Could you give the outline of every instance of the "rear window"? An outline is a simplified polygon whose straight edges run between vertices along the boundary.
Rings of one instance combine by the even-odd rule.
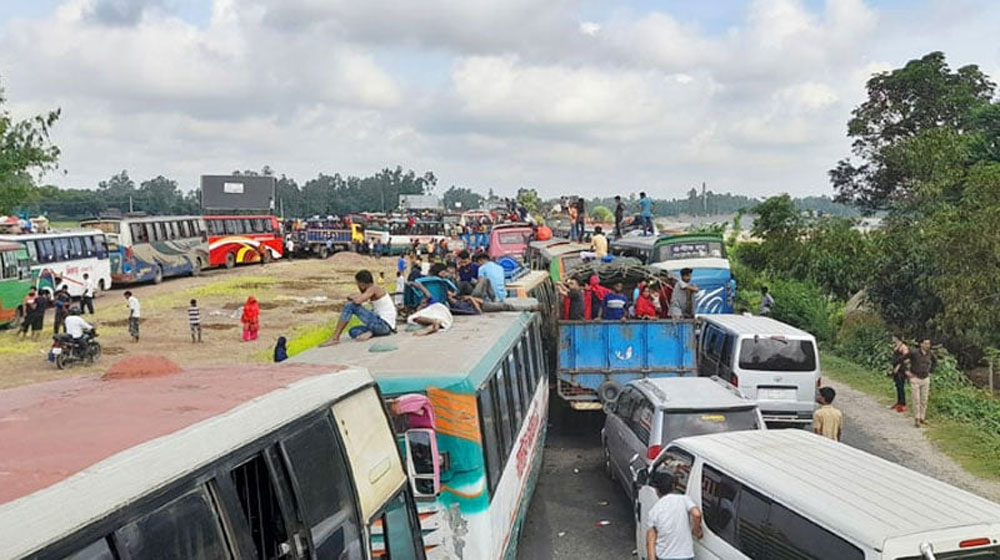
[[[742,340],[739,356],[739,367],[744,370],[802,372],[816,370],[816,357],[815,346],[811,340],[792,340],[776,338],[757,338]]]
[[[527,243],[530,236],[528,233],[516,232],[512,232],[510,233],[502,233],[498,235],[499,242],[506,245]]]
[[[993,547],[986,549],[981,549],[973,551],[962,551],[950,553],[938,553],[934,555],[939,560],[1000,560],[1000,548]],[[898,560],[923,560],[923,556],[909,556]]]
[[[758,417],[753,408],[715,411],[708,410],[684,411],[663,410],[663,443],[684,437],[736,431],[755,430],[760,429],[758,422]]]

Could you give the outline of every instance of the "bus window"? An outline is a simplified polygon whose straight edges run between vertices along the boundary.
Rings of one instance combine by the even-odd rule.
[[[108,251],[117,251],[117,245],[109,241],[103,236],[94,236],[93,241],[96,251],[96,255],[98,259],[106,259]]]
[[[303,519],[310,529],[316,557],[321,560],[361,559],[360,532],[357,516],[357,507],[348,474],[348,467],[327,415],[312,422],[282,442],[281,446],[287,462],[289,471],[294,481]]]
[[[153,242],[159,240],[158,235],[156,231],[154,223],[144,223],[145,235],[145,242]]]
[[[158,236],[158,240],[165,241],[170,239],[167,230],[166,224],[163,222],[157,222],[156,227]]]
[[[68,238],[70,249],[70,258],[75,259],[82,258],[84,255],[83,242],[83,238],[79,237],[72,237]]]
[[[93,257],[96,253],[96,249],[94,245],[94,240],[93,236],[88,236],[80,238],[83,244],[83,251],[85,256],[89,257]]]
[[[204,233],[204,227],[200,220],[190,220],[190,229],[192,237],[198,237]]]
[[[254,227],[251,220],[247,219],[240,220],[242,227],[242,232],[245,234],[250,234],[255,232]]]
[[[165,224],[167,229],[168,239],[175,240],[179,238],[178,225],[177,221],[172,221]]]
[[[186,238],[190,237],[188,230],[188,225],[189,221],[185,220],[182,220],[176,223],[179,231],[179,238]]]
[[[133,558],[207,558],[218,559],[231,557],[223,535],[219,517],[206,488],[202,486],[192,490],[157,509],[132,521],[117,531],[115,542]]]
[[[223,222],[224,224],[225,234],[230,235],[236,235],[240,233],[240,225],[238,220],[224,220]]]
[[[404,493],[399,493],[387,506],[385,513],[380,517],[383,529],[382,537],[385,541],[385,549],[388,554],[388,560],[422,560],[424,556],[419,536],[421,534],[419,521],[415,519],[412,512],[415,508],[411,507]]]
[[[494,404],[494,398],[492,388],[492,383],[488,383],[482,388],[477,396],[482,436],[482,441],[488,473],[488,479],[490,491],[494,490],[499,482],[503,469],[503,463],[500,458],[501,439]]]
[[[67,557],[66,560],[115,560],[115,557],[106,538],[101,539],[90,544],[90,545]]]
[[[16,253],[12,251],[0,252],[0,278],[5,279],[14,279],[18,278],[18,270],[19,270]]]
[[[136,224],[130,224],[130,230],[133,244],[147,243],[149,240],[148,232],[144,224],[138,223]]]
[[[55,248],[54,256],[54,260],[59,261],[71,260],[71,251],[70,240],[67,238],[56,238],[52,240]]]
[[[499,368],[494,377],[496,404],[497,415],[503,437],[503,458],[508,457],[514,445],[514,439],[517,434],[511,416],[511,402],[508,390],[503,378],[503,368]]]
[[[40,260],[38,251],[36,247],[36,241],[28,241],[23,244],[26,246],[29,257],[31,264],[39,264]]]
[[[262,455],[256,456],[232,470],[230,475],[239,498],[240,505],[249,529],[255,549],[256,558],[260,560],[275,559],[283,556],[282,545],[288,543],[288,533],[277,496],[273,478]]]
[[[523,402],[517,379],[517,370],[515,364],[515,359],[513,354],[508,354],[504,364],[505,375],[504,376],[504,383],[513,413],[513,417],[512,431],[515,437],[519,431],[519,428],[523,419]]]

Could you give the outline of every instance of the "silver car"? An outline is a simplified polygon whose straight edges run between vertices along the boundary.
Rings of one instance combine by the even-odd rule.
[[[627,383],[618,400],[605,406],[607,416],[602,436],[606,470],[611,477],[619,480],[629,496],[635,498],[633,472],[647,467],[671,441],[684,437],[723,432],[766,429],[763,418],[755,402],[745,399],[736,388],[719,378],[693,378],[675,377],[635,380]]]

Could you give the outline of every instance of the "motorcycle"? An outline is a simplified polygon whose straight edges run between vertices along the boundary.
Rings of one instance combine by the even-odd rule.
[[[97,335],[96,328],[85,332],[79,340],[75,340],[69,335],[64,333],[53,336],[53,344],[48,355],[49,361],[53,362],[58,369],[63,369],[74,363],[86,361],[90,365],[100,358],[102,350],[100,344],[96,341]]]

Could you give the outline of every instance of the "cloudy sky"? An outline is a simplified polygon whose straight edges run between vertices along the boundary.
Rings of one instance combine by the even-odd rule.
[[[675,197],[704,180],[713,190],[752,193],[830,194],[826,172],[848,150],[844,127],[850,111],[863,97],[865,80],[874,72],[893,68],[933,50],[943,50],[954,67],[973,62],[1000,79],[1000,1],[981,0],[435,0],[0,0],[0,76],[13,114],[23,117],[55,107],[63,108],[53,139],[63,152],[60,171],[43,179],[62,186],[88,187],[124,168],[140,180],[163,173],[191,189],[200,175],[268,165],[303,182],[321,171],[365,175],[388,165],[436,172],[442,186],[454,184],[511,193],[519,186],[534,186],[546,195],[648,191],[659,197]]]

